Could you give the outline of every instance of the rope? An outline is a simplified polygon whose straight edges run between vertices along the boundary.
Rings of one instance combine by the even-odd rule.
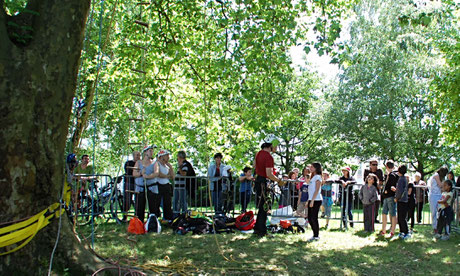
[[[57,234],[56,241],[51,254],[49,268],[48,272],[48,276],[52,275],[51,274],[54,256],[60,237],[60,233],[62,225],[62,216],[59,216],[59,221]],[[62,206],[64,194],[66,193],[65,188],[66,190],[66,184],[65,186],[66,181],[66,177],[65,176],[64,181],[62,187],[59,203],[60,201],[61,205],[60,203],[59,213],[62,213]]]

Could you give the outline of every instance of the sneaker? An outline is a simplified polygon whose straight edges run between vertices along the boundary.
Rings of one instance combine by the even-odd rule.
[[[394,233],[392,232],[390,232],[389,238],[393,238],[394,237]]]
[[[380,236],[384,236],[387,234],[385,232],[381,231],[380,231],[378,235]]]
[[[379,223],[381,222],[377,219],[373,222],[378,223]]]
[[[323,212],[321,215],[321,218],[324,218],[325,216],[325,214]]]
[[[446,241],[444,240],[449,240],[450,238],[450,236],[448,235],[444,235],[439,239]]]
[[[411,234],[409,233],[405,235],[404,235],[403,239],[406,240],[411,238]]]
[[[318,237],[311,237],[311,238],[306,241],[308,242],[312,242],[319,241],[320,238]]]
[[[441,237],[441,235],[437,233],[434,235],[435,240],[436,239],[440,239]]]
[[[399,233],[398,237],[399,239],[403,239],[405,236],[405,234],[403,233]]]

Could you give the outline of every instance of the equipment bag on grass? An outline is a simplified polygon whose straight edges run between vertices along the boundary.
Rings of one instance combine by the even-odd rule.
[[[130,220],[128,228],[128,232],[134,234],[145,234],[144,224],[136,217],[135,217]]]
[[[249,211],[238,216],[236,219],[235,225],[238,230],[242,230],[244,231],[251,230],[253,229],[256,222],[254,218],[254,215],[252,211]]]
[[[145,232],[149,232],[160,233],[161,231],[161,225],[157,218],[155,214],[150,214],[148,219],[146,223],[145,224]]]

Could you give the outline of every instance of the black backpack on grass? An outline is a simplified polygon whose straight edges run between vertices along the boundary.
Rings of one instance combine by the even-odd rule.
[[[145,231],[148,232],[160,233],[161,231],[161,226],[155,214],[150,214],[146,223],[145,224]]]

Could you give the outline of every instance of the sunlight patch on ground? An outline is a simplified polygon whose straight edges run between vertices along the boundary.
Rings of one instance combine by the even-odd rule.
[[[430,248],[432,249],[428,249],[425,253],[427,255],[433,255],[438,254],[442,251],[440,249],[436,249]]]

